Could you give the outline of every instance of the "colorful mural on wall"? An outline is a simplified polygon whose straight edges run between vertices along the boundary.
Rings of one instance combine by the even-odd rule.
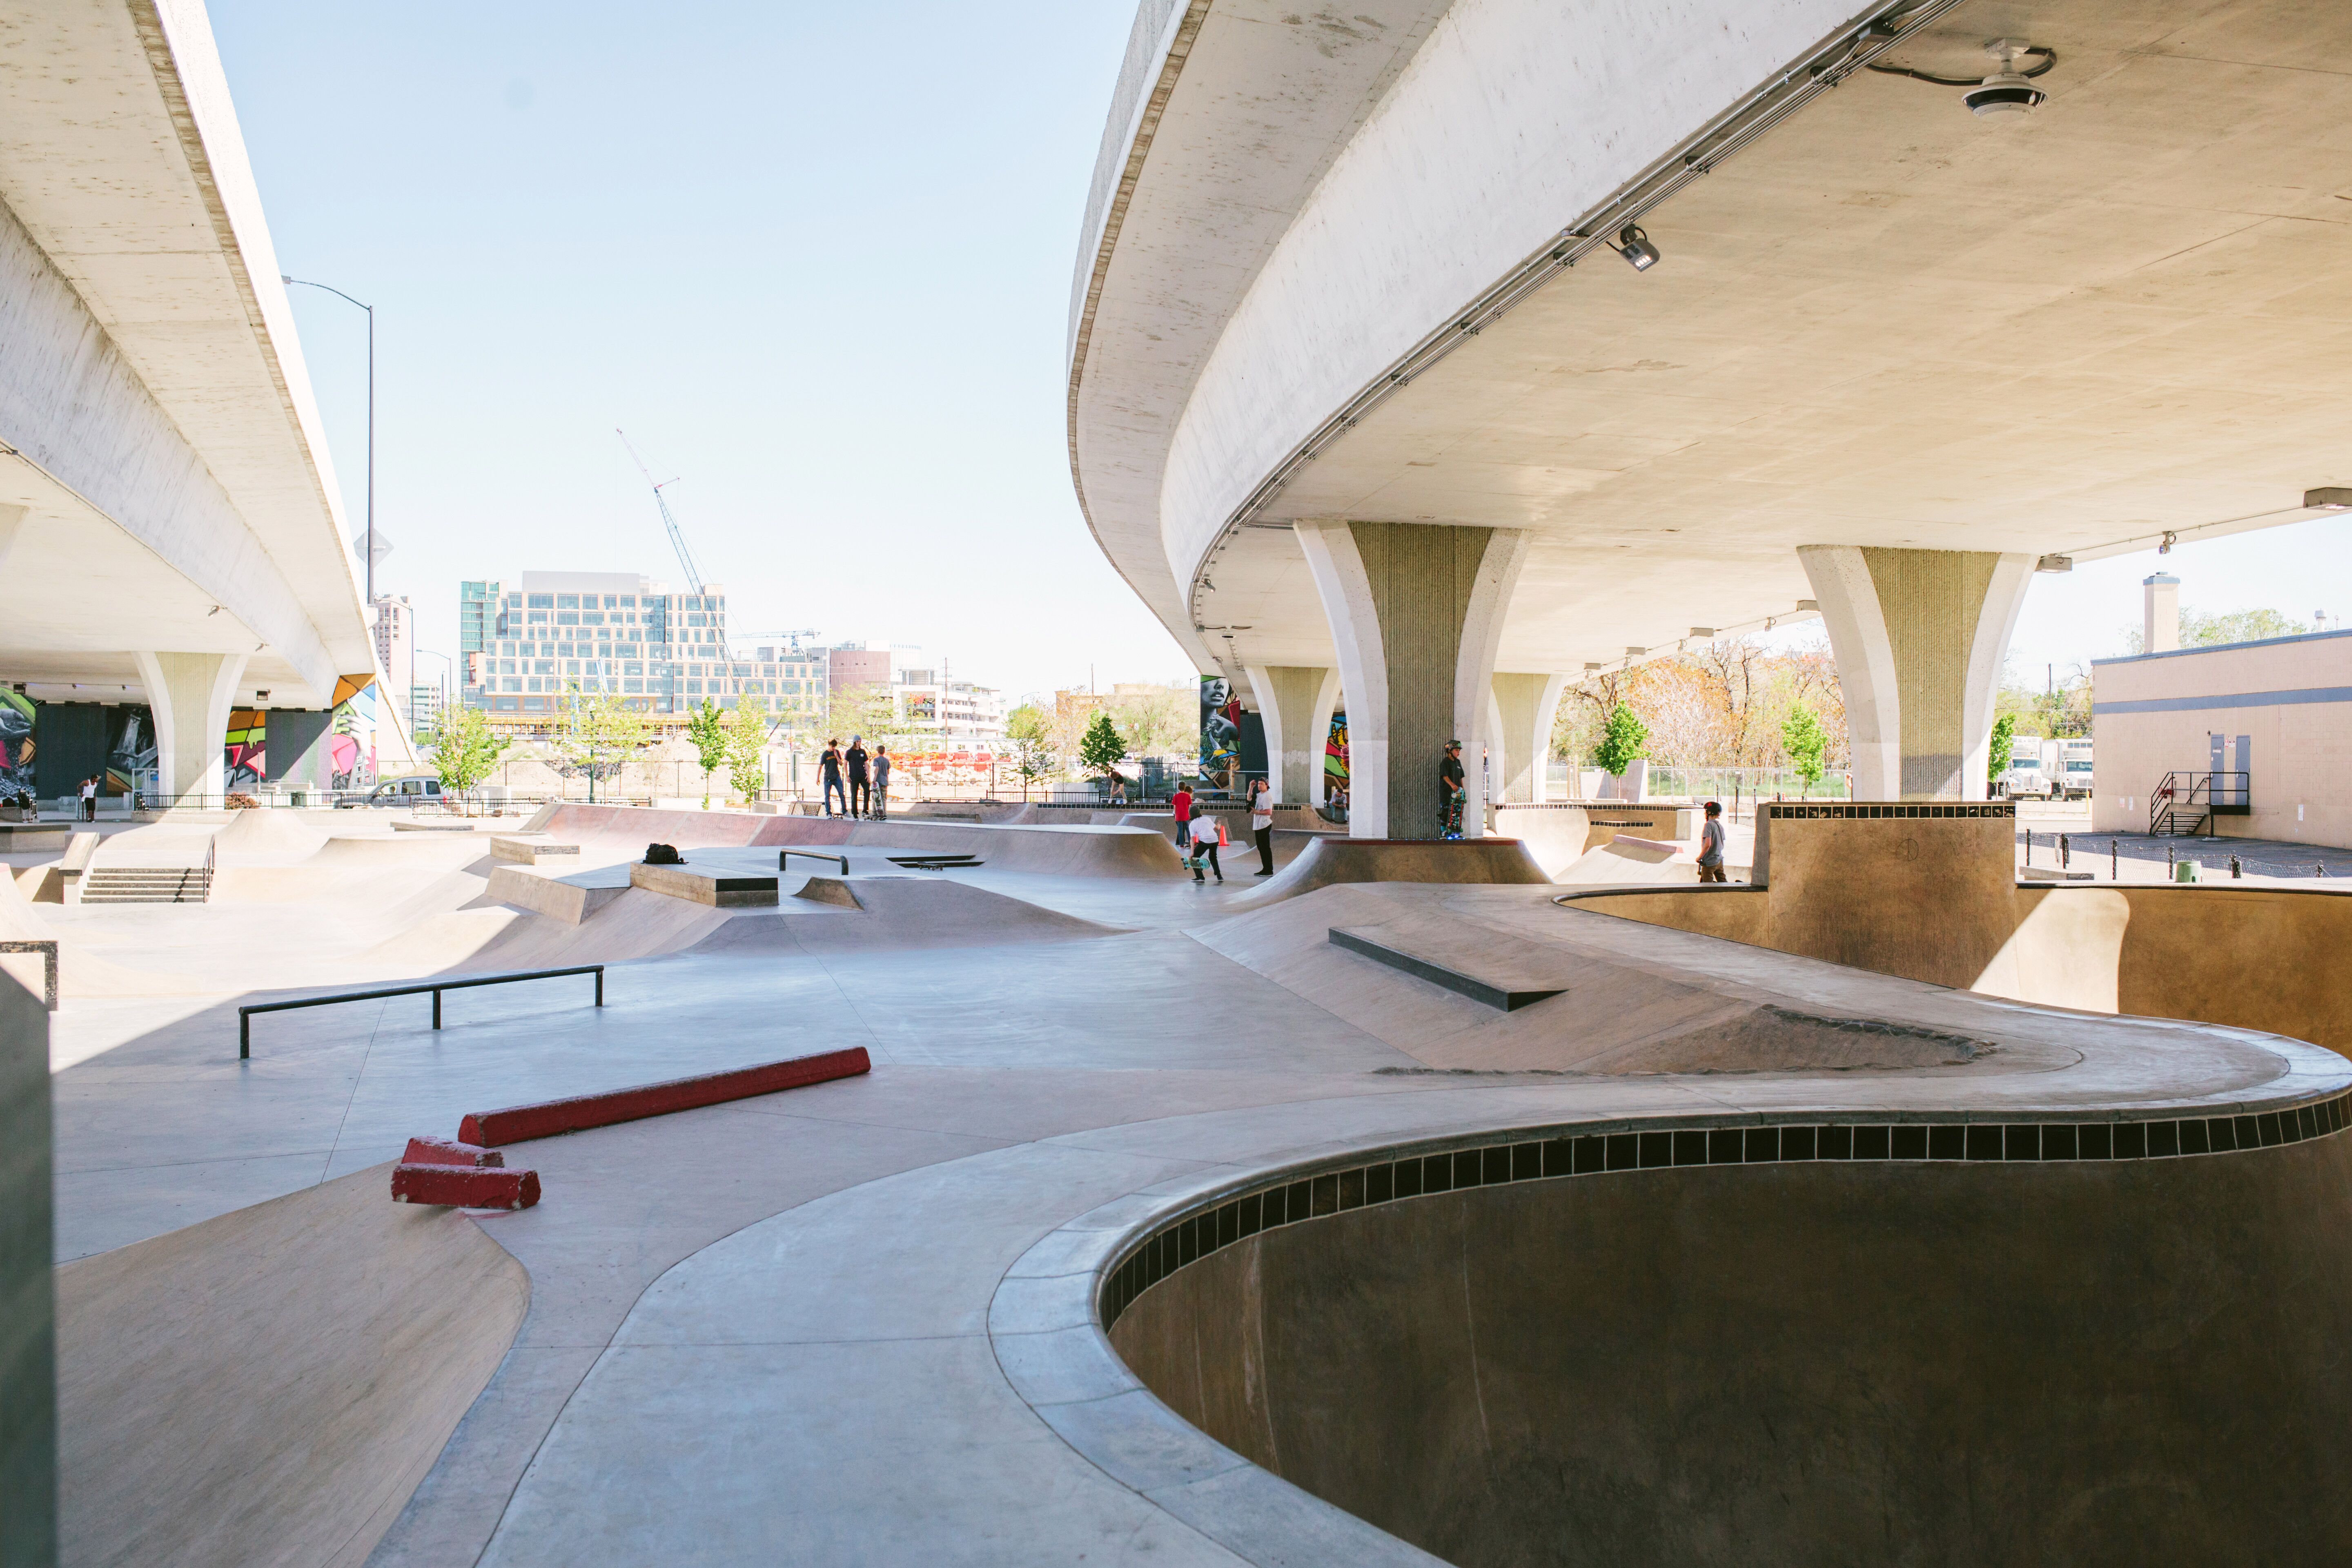
[[[111,795],[128,795],[152,787],[159,759],[151,710],[146,706],[125,706],[110,710],[110,741],[103,793]]]
[[[1242,707],[1229,682],[1221,677],[1202,677],[1200,683],[1200,766],[1203,777],[1224,782],[1230,771],[1237,767]]]
[[[331,710],[238,710],[232,713],[225,762],[229,788],[234,789],[266,781],[308,789],[338,790],[367,787],[376,782],[379,693],[373,674],[339,678]]]
[[[1348,787],[1349,775],[1348,748],[1347,717],[1344,710],[1334,710],[1324,751],[1324,796],[1327,801]]]
[[[35,751],[36,706],[28,698],[10,690],[0,689],[0,795],[13,802],[19,794],[33,795],[36,791]]]
[[[267,712],[259,710],[233,710],[229,717],[225,747],[225,774],[227,790],[236,791],[264,782],[267,777],[266,739]]]

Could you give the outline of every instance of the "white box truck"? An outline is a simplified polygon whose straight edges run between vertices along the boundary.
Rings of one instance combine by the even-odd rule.
[[[2057,780],[2066,799],[2089,799],[2094,793],[2093,742],[2089,738],[2063,739],[2058,742],[2060,773]]]
[[[2037,736],[2018,733],[2012,737],[2010,764],[1998,782],[2000,795],[2011,799],[2030,797],[2055,798],[2062,786],[2054,782],[2058,772],[2057,744]]]

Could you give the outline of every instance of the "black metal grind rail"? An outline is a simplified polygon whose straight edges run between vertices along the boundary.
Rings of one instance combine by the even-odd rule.
[[[836,863],[843,877],[849,876],[849,867],[845,856],[828,854],[787,848],[780,851],[779,861],[780,870],[789,870],[788,858],[796,855],[814,859]]]
[[[604,964],[593,964],[341,993],[309,998],[240,1006],[240,1060],[250,1059],[250,1019],[253,1015],[427,993],[432,994],[432,1028],[442,1029],[442,992],[581,974],[594,975],[594,1006],[604,1006]]]

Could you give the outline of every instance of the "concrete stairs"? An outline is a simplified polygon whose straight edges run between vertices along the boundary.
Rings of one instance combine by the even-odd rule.
[[[164,903],[206,903],[212,873],[205,867],[132,867],[94,866],[83,873],[79,901],[85,904]]]

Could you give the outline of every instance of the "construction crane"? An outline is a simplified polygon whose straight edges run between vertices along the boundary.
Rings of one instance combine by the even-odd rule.
[[[616,432],[653,490],[657,506],[690,590],[698,595],[704,592],[704,581],[692,558],[683,533],[662,493],[667,484],[677,482],[676,479],[667,481],[654,481],[641,457],[623,431],[616,427]]]

